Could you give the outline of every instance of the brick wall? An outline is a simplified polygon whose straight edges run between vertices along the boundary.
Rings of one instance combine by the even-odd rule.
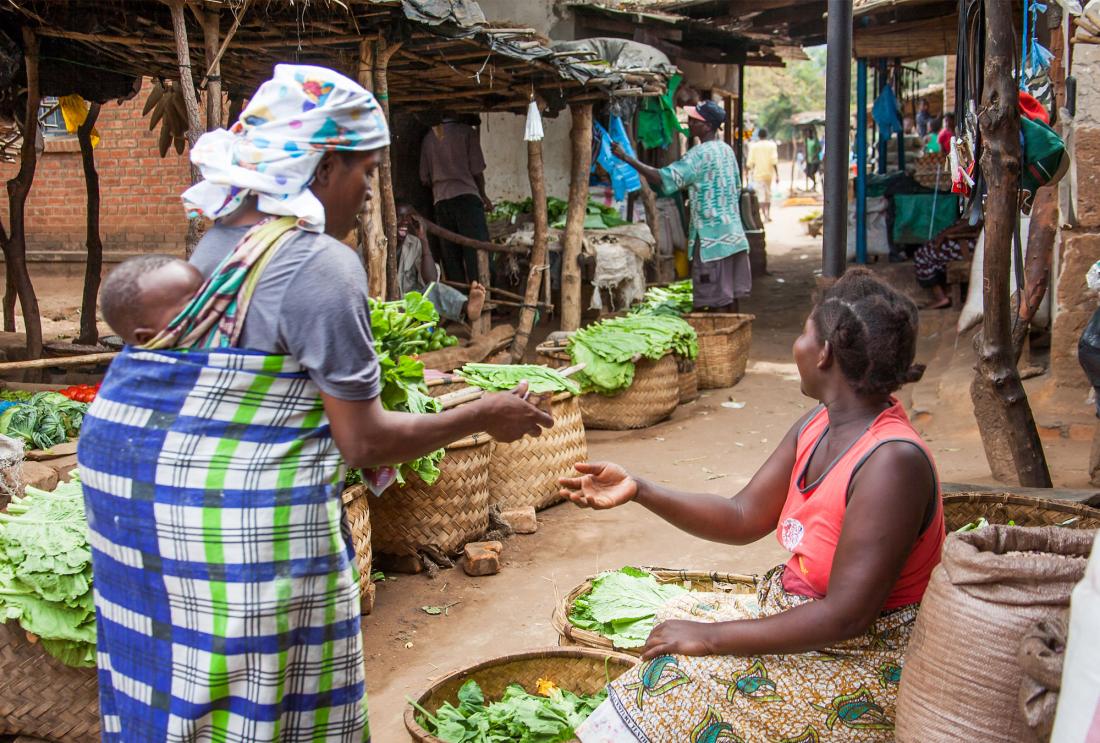
[[[149,88],[147,80],[140,94],[120,106],[112,101],[103,105],[96,127],[102,139],[94,151],[101,189],[101,234],[107,259],[135,252],[156,252],[183,253],[187,223],[179,197],[190,181],[187,153],[178,157],[173,148],[163,160],[157,152],[157,131],[148,132],[148,119],[140,116]],[[40,154],[31,193],[26,206],[28,258],[53,262],[69,253],[85,252],[86,194],[79,147],[74,136],[61,139],[45,138],[45,151]],[[18,163],[0,164],[0,178],[6,181],[16,175]],[[0,208],[4,225],[8,224],[7,190],[0,189]]]

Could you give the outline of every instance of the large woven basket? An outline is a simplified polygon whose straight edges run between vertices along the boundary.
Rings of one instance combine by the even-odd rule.
[[[427,485],[415,475],[411,475],[405,487],[391,486],[372,506],[372,542],[374,552],[397,556],[415,555],[426,546],[431,546],[446,554],[455,554],[468,542],[477,540],[488,529],[489,498],[488,479],[492,440],[487,434],[477,434],[446,447],[448,453],[440,464],[441,476],[432,486]]]
[[[369,500],[370,492],[366,485],[358,484],[343,490],[342,499],[356,559],[356,566],[359,572],[359,579],[361,614],[366,616],[372,612],[375,598],[375,587],[371,579],[372,571],[372,548]]]
[[[748,360],[752,334],[752,323],[755,317],[751,315],[728,313],[689,313],[683,317],[695,329],[698,336],[699,351],[697,362],[699,389],[713,389],[734,386],[744,377]]]
[[[554,421],[552,428],[543,430],[538,437],[526,436],[512,443],[498,442],[494,445],[489,470],[490,503],[506,510],[529,507],[542,509],[560,502],[558,478],[571,474],[576,463],[587,459],[587,441],[578,398],[567,392],[555,396],[551,402],[551,411]]]
[[[645,568],[655,575],[659,583],[676,583],[689,590],[699,592],[711,592],[755,594],[759,581],[758,576],[743,574],[656,568]],[[576,599],[591,590],[593,581],[599,576],[590,576],[566,595],[555,607],[551,619],[552,625],[559,635],[559,644],[563,646],[577,645],[611,651],[615,649],[610,639],[591,631],[578,628],[569,621],[569,614]],[[642,648],[617,651],[639,656]]]
[[[696,360],[676,357],[678,377],[679,395],[679,403],[684,404],[698,399],[699,395],[699,386]]]
[[[634,380],[629,388],[612,397],[590,392],[583,395],[580,402],[583,421],[586,428],[609,430],[627,430],[647,427],[666,419],[675,409],[681,400],[676,358],[669,353],[656,361],[641,359],[636,363]],[[570,356],[562,345],[544,344],[537,347],[537,353],[548,365],[558,368],[569,366],[572,362]]]
[[[963,492],[944,494],[943,498],[946,529],[950,533],[983,517],[991,524],[1007,524],[1011,520],[1015,525],[1030,527],[1060,525],[1083,529],[1100,529],[1100,509],[1075,503],[1000,492]]]
[[[487,702],[496,701],[502,697],[508,685],[517,683],[534,694],[540,679],[550,680],[561,689],[584,695],[595,694],[638,662],[637,658],[615,652],[573,647],[569,648],[549,648],[498,657],[449,674],[418,696],[417,703],[433,715],[448,700],[457,706],[457,693],[466,680],[473,679],[480,685]],[[405,725],[413,741],[420,743],[444,743],[440,739],[428,733],[416,720],[421,715],[409,705],[404,715]]]
[[[29,642],[24,631],[14,622],[0,623],[0,735],[20,735],[65,743],[94,743],[100,740],[100,730],[97,673],[96,668],[70,668],[46,653],[40,645]]]

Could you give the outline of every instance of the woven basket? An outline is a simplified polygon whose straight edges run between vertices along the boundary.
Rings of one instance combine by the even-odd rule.
[[[712,389],[729,387],[738,383],[745,375],[751,343],[753,315],[722,313],[689,313],[683,317],[695,329],[698,336],[699,352],[696,364],[699,378],[698,383],[699,389]]]
[[[587,459],[587,441],[578,398],[567,392],[555,396],[551,402],[551,413],[555,423],[536,437],[526,436],[512,443],[496,443],[493,448],[489,471],[490,503],[504,510],[532,507],[539,510],[560,502],[558,478],[572,474],[574,464]]]
[[[629,388],[613,396],[606,396],[596,393],[588,393],[582,396],[580,402],[584,426],[591,429],[622,430],[645,428],[663,420],[673,413],[680,400],[679,380],[675,358],[669,353],[657,361],[642,359],[636,363],[634,380]],[[537,347],[537,353],[550,367],[563,368],[571,365],[572,361],[566,349],[560,345],[544,344]]]
[[[1075,503],[1000,492],[964,492],[944,494],[943,498],[946,529],[950,533],[983,517],[991,524],[1006,524],[1012,520],[1016,526],[1032,527],[1058,525],[1072,519],[1076,520],[1064,525],[1082,529],[1100,529],[1100,510]]]
[[[417,701],[419,705],[433,714],[447,701],[457,705],[457,693],[466,680],[473,679],[480,685],[487,702],[501,699],[508,685],[518,683],[533,694],[540,679],[550,680],[560,688],[579,694],[591,695],[600,691],[610,682],[637,664],[637,658],[619,653],[575,647],[571,648],[549,648],[498,657],[449,674],[418,696]],[[405,725],[413,741],[420,743],[444,743],[441,739],[430,734],[417,722],[418,712],[409,705],[404,714]]]
[[[375,598],[375,587],[371,579],[372,571],[372,555],[371,532],[369,500],[370,492],[366,485],[358,484],[344,490],[342,496],[345,514],[356,558],[356,566],[359,572],[361,615],[368,615],[372,612]]]
[[[29,642],[24,631],[14,622],[0,623],[0,735],[21,735],[66,743],[95,743],[100,740],[100,730],[97,673],[96,668],[70,668],[46,653],[39,645]]]
[[[699,395],[698,373],[695,360],[676,357],[679,391],[679,403],[684,404],[698,399]]]
[[[372,505],[372,542],[374,552],[397,556],[416,555],[424,547],[430,545],[446,554],[455,554],[468,542],[477,540],[488,529],[489,496],[488,479],[492,440],[487,434],[477,434],[446,447],[447,453],[440,465],[441,475],[434,485],[428,486],[414,474],[410,476],[404,487],[392,486]]]
[[[645,568],[655,575],[659,583],[676,583],[692,591],[755,594],[759,580],[757,576],[743,574],[669,569],[665,568]],[[577,645],[605,650],[615,650],[611,640],[589,630],[584,630],[574,626],[568,618],[574,602],[580,596],[589,591],[596,576],[590,576],[556,605],[551,619],[552,625],[559,635],[559,646]],[[639,656],[642,648],[617,651]]]

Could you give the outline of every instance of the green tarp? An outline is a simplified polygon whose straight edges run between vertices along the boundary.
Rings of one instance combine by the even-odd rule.
[[[937,194],[897,194],[892,197],[894,202],[893,240],[894,244],[924,244],[932,236],[952,225],[959,217],[959,197],[955,194]]]

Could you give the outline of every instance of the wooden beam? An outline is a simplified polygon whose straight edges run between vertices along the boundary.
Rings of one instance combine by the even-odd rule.
[[[1050,474],[1032,412],[1017,369],[1012,342],[1012,311],[1009,278],[1014,231],[1019,215],[1020,156],[1018,94],[1014,72],[1015,36],[1011,15],[989,3],[985,6],[986,46],[983,99],[978,118],[983,144],[981,168],[989,188],[985,204],[985,250],[983,262],[983,294],[984,306],[982,330],[975,340],[978,360],[971,391],[978,427],[993,475],[997,479],[1031,487],[1052,487]]]
[[[164,0],[170,7],[176,46],[179,80],[187,114],[188,126],[186,137],[190,148],[194,147],[204,128],[202,123],[192,69],[186,21],[182,0]],[[197,218],[188,219],[188,228],[185,240],[185,251],[188,258],[192,254],[200,238],[200,229],[201,221]],[[197,183],[201,178],[197,167],[192,162],[190,166],[191,184]]]
[[[529,271],[524,296],[524,305],[521,309],[517,331],[511,350],[512,363],[518,363],[524,359],[534,322],[542,272],[548,270],[547,258],[548,226],[548,219],[542,145],[542,141],[532,141],[527,143],[528,155],[528,172],[533,203],[534,223],[534,244],[531,253]]]
[[[399,294],[397,275],[398,262],[397,221],[393,181],[392,146],[388,146],[383,151],[379,170],[383,227],[386,238],[386,295],[389,300],[397,299]],[[374,59],[375,63],[374,71],[375,93],[382,106],[387,122],[391,122],[388,75],[387,68],[391,58],[402,47],[400,42],[390,42],[381,36],[376,44]]]
[[[571,106],[572,126],[571,131],[572,161],[567,219],[563,239],[561,293],[561,329],[565,331],[578,330],[582,315],[581,296],[581,272],[579,263],[584,235],[584,224],[587,214],[589,173],[591,169],[592,150],[593,108],[590,103]]]
[[[100,235],[100,213],[101,199],[99,179],[95,164],[91,135],[99,115],[101,107],[99,103],[92,102],[87,117],[77,131],[86,186],[87,199],[86,220],[86,239],[87,257],[80,318],[80,331],[76,342],[81,345],[96,346],[99,340],[97,322],[97,299],[101,279],[103,246]]]
[[[204,80],[206,84],[206,131],[212,131],[222,126],[222,98],[221,65],[218,55],[220,43],[220,8],[212,2],[206,2],[202,17],[205,57],[207,70]]]
[[[5,267],[9,289],[11,317],[7,317],[9,310],[9,299],[5,301],[5,325],[14,328],[14,296],[18,297],[24,316],[28,357],[33,359],[42,356],[43,344],[40,311],[26,263],[26,233],[25,208],[34,178],[37,164],[36,142],[39,127],[38,110],[40,105],[39,68],[39,40],[31,26],[22,26],[27,87],[25,119],[22,129],[23,141],[20,153],[20,167],[15,177],[7,182],[10,232],[8,240],[4,243]]]
[[[369,296],[381,299],[386,298],[386,282],[387,248],[383,226],[380,172],[377,168],[372,176],[372,186],[371,193],[375,195],[361,212],[357,230],[357,239],[361,257],[366,264]],[[374,91],[374,42],[368,38],[360,42],[357,80],[366,89]]]

